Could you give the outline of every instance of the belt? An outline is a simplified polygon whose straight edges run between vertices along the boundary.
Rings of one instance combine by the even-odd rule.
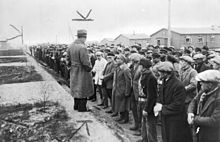
[[[138,101],[144,102],[147,101],[147,98],[140,98],[139,96]]]

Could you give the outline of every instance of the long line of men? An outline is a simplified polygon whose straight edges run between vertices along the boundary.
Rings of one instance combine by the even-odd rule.
[[[124,124],[129,122],[129,112],[132,112],[134,123],[130,130],[135,131],[135,135],[143,136],[140,141],[157,142],[157,136],[156,126],[158,117],[162,125],[162,136],[163,142],[189,142],[193,141],[206,142],[215,142],[220,141],[220,91],[219,86],[220,72],[220,57],[217,52],[211,51],[206,45],[202,48],[193,48],[192,46],[181,48],[177,50],[172,47],[167,47],[161,48],[158,46],[150,46],[143,48],[137,45],[126,48],[119,46],[116,47],[112,46],[108,47],[104,46],[88,46],[88,51],[91,63],[93,67],[92,71],[94,82],[94,87],[95,91],[93,96],[87,99],[93,102],[97,101],[97,90],[100,94],[101,104],[96,104],[104,109],[120,124]],[[67,80],[69,80],[69,69],[65,61],[67,45],[56,46],[52,45],[50,46],[33,46],[30,48],[32,55],[41,60],[55,70]]]

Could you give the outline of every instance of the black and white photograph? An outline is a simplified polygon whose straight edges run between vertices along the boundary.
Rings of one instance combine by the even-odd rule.
[[[0,142],[220,142],[220,11],[220,0],[0,0]]]

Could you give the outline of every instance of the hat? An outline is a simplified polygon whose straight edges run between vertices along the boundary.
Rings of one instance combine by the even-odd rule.
[[[158,71],[165,72],[172,72],[174,69],[173,64],[167,61],[163,62],[160,62],[156,67]]]
[[[152,54],[152,58],[160,58],[160,54],[156,52]]]
[[[110,52],[106,55],[109,56],[115,56],[113,52]]]
[[[107,48],[103,50],[108,53],[109,51],[110,53],[110,48]]]
[[[188,49],[186,49],[185,48],[184,53],[189,54],[191,54],[191,51]]]
[[[130,51],[130,49],[129,48],[125,48],[124,51]]]
[[[194,61],[195,60],[197,59],[201,59],[205,58],[205,55],[204,55],[200,53],[193,56]]]
[[[202,51],[201,48],[197,47],[195,48],[195,52],[201,52]]]
[[[168,48],[169,47],[164,47],[165,50],[168,51],[172,52],[172,49]]]
[[[103,52],[98,51],[97,53],[96,51],[96,56],[100,55],[101,57],[102,53]]]
[[[189,63],[193,63],[195,61],[189,56],[181,56],[180,59],[185,61]]]
[[[79,29],[81,30],[77,30],[77,36],[80,37],[87,37],[87,31],[83,29]]]
[[[178,63],[179,62],[178,59],[171,55],[167,55],[167,61],[170,61],[172,63]]]
[[[140,59],[140,60],[139,64],[146,68],[150,68],[152,65],[152,63],[149,59],[144,58]]]
[[[196,75],[195,79],[198,81],[211,82],[219,82],[220,80],[220,72],[217,70],[208,70],[204,71]]]
[[[166,55],[167,52],[168,51],[164,49],[160,49],[160,53],[165,53]]]
[[[137,50],[137,51],[141,49],[141,46],[137,45],[132,45],[131,48],[136,48]]]
[[[140,61],[141,58],[143,58],[143,55],[141,55],[138,53],[133,53],[129,56],[130,60],[136,61]]]
[[[123,62],[126,62],[126,58],[123,54],[119,54],[118,56],[117,54],[117,58],[121,59]]]
[[[220,56],[217,56],[213,58],[212,57],[211,62],[217,63],[216,64],[220,65]]]

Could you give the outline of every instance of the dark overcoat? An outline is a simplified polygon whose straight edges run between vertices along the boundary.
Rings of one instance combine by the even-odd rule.
[[[70,75],[70,83],[71,95],[75,98],[86,98],[92,96],[94,92],[94,88],[93,86],[91,70],[92,70],[91,64],[89,60],[88,52],[85,44],[81,41],[77,39],[74,43],[70,45],[67,51],[67,59],[70,63],[71,64]]]
[[[126,66],[128,65],[124,64],[116,68],[114,72],[113,84],[112,99],[112,108],[113,112],[120,112],[129,111],[130,109],[130,100],[131,82],[131,76],[130,69]]]
[[[133,89],[132,95],[134,95],[135,100],[138,101],[139,93],[139,89],[138,85],[139,87],[139,82],[141,74],[141,69],[139,65],[135,66],[136,67],[133,66],[131,74],[132,76],[132,91]]]
[[[220,140],[220,86],[218,89],[214,90],[212,90],[208,96],[203,99],[203,103],[201,102],[200,101],[201,105],[200,109],[198,109],[200,99],[203,92],[200,92],[191,102],[188,109],[188,113],[194,113],[196,117],[195,118],[194,123],[197,128],[199,127],[198,138],[198,142],[219,142]]]
[[[113,87],[113,79],[114,71],[116,66],[114,62],[112,61],[113,62],[108,62],[103,72],[103,81],[105,85],[106,89],[112,89]]]
[[[163,105],[162,108],[161,114],[162,128],[162,136],[163,142],[192,142],[192,137],[190,128],[187,121],[187,116],[185,110],[185,106],[184,104],[186,96],[186,91],[183,85],[180,80],[179,81],[173,73],[172,76],[167,80],[163,80],[163,82],[160,88],[159,96],[157,101]]]

